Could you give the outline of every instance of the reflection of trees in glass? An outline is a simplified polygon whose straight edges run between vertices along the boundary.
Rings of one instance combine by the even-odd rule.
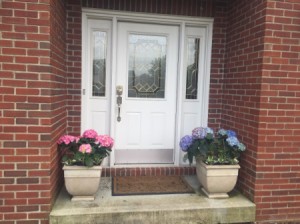
[[[164,56],[159,58],[155,58],[151,63],[151,67],[147,72],[140,75],[136,75],[134,70],[129,70],[129,82],[128,95],[129,97],[152,98],[164,98],[165,90],[165,85],[166,63],[166,56]]]
[[[186,99],[197,99],[197,94],[198,72],[198,68],[196,64],[192,64],[187,67],[187,73],[186,90]]]
[[[93,94],[91,95],[96,96],[105,96],[106,80],[106,63],[105,59],[96,59],[94,60],[93,61]]]
[[[188,59],[189,65],[188,63],[187,69],[186,88],[186,99],[197,99],[198,81],[198,70],[199,52],[199,48],[200,40],[201,39],[197,38],[190,39],[192,38],[189,39],[188,50],[192,52],[189,52],[194,54],[192,58],[190,54],[189,53]],[[193,59],[193,61],[190,60]]]

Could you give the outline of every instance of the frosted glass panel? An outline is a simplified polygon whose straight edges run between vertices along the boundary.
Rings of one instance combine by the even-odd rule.
[[[98,31],[94,31],[93,34],[93,77],[92,96],[105,96],[106,80],[106,62],[107,42],[107,36],[106,32]]]
[[[167,38],[163,36],[141,35],[133,34],[129,34],[129,60],[128,81],[128,97],[141,98],[164,98],[165,94],[166,64],[166,56]]]
[[[199,51],[200,39],[198,38],[188,38],[188,44],[187,48],[188,48],[187,68],[186,88],[186,99],[197,99],[198,87],[198,69],[199,55]]]

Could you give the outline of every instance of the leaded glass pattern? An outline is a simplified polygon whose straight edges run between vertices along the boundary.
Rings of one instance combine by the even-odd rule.
[[[200,39],[198,38],[188,38],[188,44],[187,48],[188,50],[187,65],[187,69],[186,88],[186,99],[197,99],[198,89],[198,70],[200,43]]]
[[[106,82],[106,62],[107,42],[107,36],[106,32],[100,31],[94,31],[93,34],[93,65],[92,72],[93,76],[92,81],[93,79],[92,92],[92,96],[105,96]]]
[[[167,38],[163,36],[143,35],[137,34],[129,34],[129,58],[128,81],[128,97],[139,98],[164,98],[165,94],[166,64],[166,58]]]

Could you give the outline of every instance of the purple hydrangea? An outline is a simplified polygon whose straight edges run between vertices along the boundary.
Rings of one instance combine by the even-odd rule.
[[[182,137],[179,144],[183,152],[184,150],[184,152],[188,151],[188,149],[191,145],[193,141],[193,137],[188,135],[187,135],[183,137]]]
[[[192,135],[193,139],[204,139],[206,135],[206,131],[205,128],[201,127],[196,127],[198,128],[194,128],[192,132]]]
[[[234,146],[238,146],[239,142],[240,143],[236,137],[229,137],[225,140],[227,141],[229,145],[233,147]]]
[[[236,132],[232,130],[227,130],[227,136],[230,137],[237,137]]]

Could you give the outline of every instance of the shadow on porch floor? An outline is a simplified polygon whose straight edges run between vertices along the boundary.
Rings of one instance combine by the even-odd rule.
[[[71,202],[70,197],[63,187],[50,214],[50,224],[103,224],[101,223],[110,224],[168,224],[166,223],[175,224],[203,224],[226,223],[246,223],[255,221],[255,205],[243,196],[237,191],[231,192],[229,199],[209,199],[202,194],[199,184],[195,176],[186,176],[186,179],[195,190],[196,194],[178,194],[158,195],[136,196],[111,196],[111,177],[102,177],[99,189],[97,193],[95,201],[91,202]]]

